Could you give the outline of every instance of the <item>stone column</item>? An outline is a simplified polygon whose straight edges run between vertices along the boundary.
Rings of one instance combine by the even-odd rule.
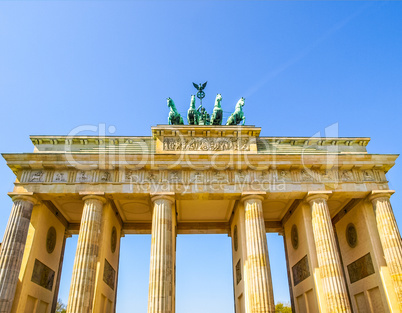
[[[341,266],[331,219],[327,203],[328,195],[332,192],[309,192],[306,200],[310,205],[312,212],[312,222],[314,239],[322,284],[328,312],[351,312],[351,308],[347,292],[346,285]]]
[[[402,311],[402,240],[389,199],[394,192],[390,190],[385,191],[372,191],[372,192],[369,198],[372,202],[375,214],[379,234],[384,253],[385,258],[394,286],[400,310]]]
[[[83,198],[84,205],[80,228],[78,241],[73,270],[67,310],[68,313],[91,313],[92,311],[95,283],[99,248],[99,239],[101,228],[101,223],[103,206],[106,201],[105,197],[89,195]]]
[[[9,313],[11,310],[17,285],[29,227],[33,207],[36,201],[32,196],[15,196],[13,199],[14,204],[9,218],[8,223],[0,250],[0,313]]]
[[[263,216],[262,203],[263,197],[260,195],[248,195],[243,198],[245,214],[246,260],[246,279],[245,283],[246,309],[246,313],[275,313],[275,308],[272,283],[269,260],[264,218]]]
[[[175,283],[175,244],[174,240],[175,236],[175,215],[173,209],[174,198],[166,195],[157,195],[152,198],[153,205],[152,224],[152,238],[151,247],[150,270],[149,286],[148,313],[175,313],[174,303]]]

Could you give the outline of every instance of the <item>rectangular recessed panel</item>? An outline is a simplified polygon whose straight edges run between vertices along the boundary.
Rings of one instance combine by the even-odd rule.
[[[25,307],[24,313],[34,313],[37,300],[37,299],[31,296],[29,296],[28,295],[27,300]]]
[[[40,301],[38,305],[38,307],[36,311],[36,313],[47,313],[47,311],[49,304],[43,301]]]
[[[115,282],[116,273],[115,269],[111,266],[109,262],[105,259],[104,270],[103,276],[103,280],[113,291]]]
[[[304,294],[301,295],[296,298],[296,300],[298,308],[297,312],[302,313],[308,313],[307,310],[305,301]]]
[[[228,221],[230,217],[229,207],[230,201],[226,200],[180,200],[178,207],[178,220],[181,221],[218,221],[216,222]]]
[[[31,281],[39,285],[40,286],[52,291],[53,284],[54,280],[55,272],[50,268],[38,260],[36,258],[35,262],[32,276]]]
[[[381,297],[381,295],[380,291],[378,287],[375,287],[375,288],[368,290],[368,294],[369,300],[371,307],[373,313],[384,313],[387,311],[385,311]]]
[[[317,310],[317,305],[316,301],[317,301],[314,295],[313,289],[310,289],[310,290],[306,292],[307,304],[310,313],[311,312],[316,312]]]
[[[349,275],[350,283],[353,283],[366,277],[375,273],[375,272],[370,253],[369,253],[364,256],[358,259],[352,263],[347,266]]]
[[[309,267],[307,255],[306,255],[292,267],[292,272],[293,276],[294,286],[298,285],[301,282],[310,276],[310,272]]]
[[[358,309],[358,313],[364,313],[369,312],[367,307],[366,300],[364,296],[364,295],[363,291],[362,293],[359,293],[354,296],[355,298],[356,304]]]

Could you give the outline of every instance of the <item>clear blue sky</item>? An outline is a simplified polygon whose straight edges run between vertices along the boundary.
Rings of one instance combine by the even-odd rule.
[[[247,123],[262,127],[262,136],[311,136],[335,123],[339,124],[339,136],[367,136],[373,138],[368,147],[370,153],[401,153],[402,57],[402,2],[384,2],[254,1],[89,1],[29,2],[0,2],[0,103],[1,107],[0,152],[31,152],[33,148],[28,135],[66,135],[76,126],[105,124],[116,128],[115,135],[150,135],[150,126],[167,122],[166,97],[173,97],[179,111],[186,111],[194,88],[191,83],[208,81],[204,103],[210,112],[217,92],[222,94],[224,111],[231,111],[240,96],[246,97],[245,111]],[[192,312],[233,313],[230,238],[223,236],[179,236],[177,256],[177,313]],[[150,236],[128,236],[123,238],[118,293],[118,312],[146,312],[150,253]],[[274,234],[268,236],[276,300],[289,301],[282,238]],[[0,237],[4,232],[12,204],[6,193],[13,188],[14,175],[0,159]],[[402,168],[399,162],[388,174],[391,188],[398,191],[391,199],[398,222],[402,226]],[[67,300],[77,237],[68,240],[60,297]]]

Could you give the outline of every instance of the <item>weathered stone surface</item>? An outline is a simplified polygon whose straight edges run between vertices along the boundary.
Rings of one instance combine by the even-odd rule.
[[[152,222],[152,232],[151,255],[150,267],[149,290],[148,313],[172,313],[175,311],[174,304],[174,294],[175,272],[174,267],[175,253],[173,237],[175,231],[173,223],[172,204],[174,200],[170,197],[166,196],[157,196],[152,199],[154,204]]]
[[[243,198],[245,210],[245,227],[246,239],[247,271],[246,292],[247,313],[252,313],[267,312],[271,313],[275,312],[274,298],[268,252],[264,220],[262,208],[262,197],[257,195],[250,195]]]
[[[33,206],[36,201],[34,198],[26,196],[17,197],[13,199],[14,203],[0,250],[0,313],[9,313],[12,307],[23,255]]]
[[[400,310],[402,311],[402,240],[389,199],[393,192],[394,191],[372,191],[370,198],[374,208],[378,230],[385,257],[389,270],[394,286]]]
[[[323,292],[325,296],[328,312],[351,312],[351,309],[343,274],[340,264],[333,228],[327,204],[328,192],[311,192],[306,199],[310,204],[312,212],[312,222],[314,238],[321,278],[323,286]]]
[[[69,297],[67,311],[69,313],[92,313],[94,291],[95,287],[96,267],[98,259],[99,241],[103,205],[105,201],[104,197],[94,196],[86,196],[84,199],[84,207],[82,216],[77,248],[75,259]]]

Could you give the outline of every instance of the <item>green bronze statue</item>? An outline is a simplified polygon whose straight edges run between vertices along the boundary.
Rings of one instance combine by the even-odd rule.
[[[168,124],[171,125],[184,125],[183,119],[179,113],[178,113],[174,103],[172,99],[170,97],[168,98],[167,99],[167,105],[170,109],[168,120]]]
[[[223,116],[223,111],[221,107],[221,104],[222,98],[221,94],[217,94],[215,101],[215,103],[211,119],[211,125],[220,125],[222,124]]]
[[[198,84],[192,83],[197,90],[197,96],[200,100],[200,106],[196,109],[196,95],[191,96],[190,106],[187,112],[187,117],[188,125],[211,125],[215,126],[222,125],[223,119],[223,110],[221,106],[222,97],[221,94],[217,94],[212,115],[211,117],[201,103],[205,95],[204,90],[208,82]],[[226,125],[238,125],[241,123],[245,126],[245,117],[242,108],[245,103],[245,99],[242,97],[237,103],[235,107],[235,111],[231,114],[226,123]],[[170,109],[168,120],[168,125],[184,125],[182,116],[180,114],[177,110],[172,98],[167,98],[167,104]]]
[[[205,108],[204,108],[201,104],[197,110],[198,111],[200,116],[199,123],[198,125],[210,125],[210,116],[207,112]]]
[[[245,99],[242,97],[237,103],[235,107],[235,111],[231,114],[227,121],[226,125],[237,125],[241,123],[241,121],[243,126],[245,123],[245,117],[241,107],[243,107],[245,103]]]
[[[187,113],[187,120],[189,125],[198,125],[199,123],[199,121],[200,113],[196,110],[195,105],[195,95],[192,95],[191,98],[190,107]]]

